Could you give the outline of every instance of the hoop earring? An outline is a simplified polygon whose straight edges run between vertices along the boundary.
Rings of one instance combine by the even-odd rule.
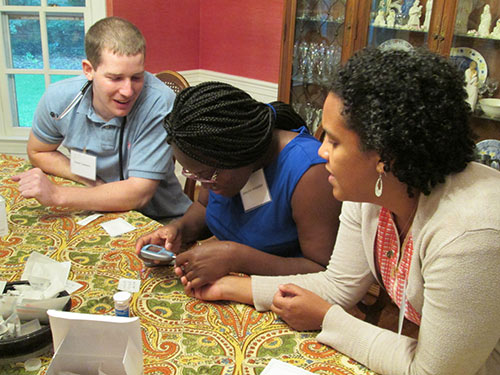
[[[383,188],[382,174],[379,174],[379,176],[376,182],[375,186],[375,190],[374,192],[376,197],[380,197],[382,196]]]

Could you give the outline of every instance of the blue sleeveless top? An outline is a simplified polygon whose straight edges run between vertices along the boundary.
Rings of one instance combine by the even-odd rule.
[[[302,255],[300,247],[296,225],[293,219],[291,201],[296,185],[304,173],[313,165],[326,162],[317,153],[321,143],[307,132],[307,128],[303,127],[294,131],[300,133],[286,145],[275,160],[264,169],[264,173],[272,201],[246,212],[244,210],[240,194],[230,198],[219,195],[210,191],[209,200],[206,211],[206,222],[213,235],[220,240],[237,242],[260,250],[268,253],[284,257],[296,257]]]

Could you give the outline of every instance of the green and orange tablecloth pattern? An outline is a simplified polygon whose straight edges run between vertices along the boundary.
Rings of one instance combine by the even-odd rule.
[[[292,330],[273,313],[260,313],[250,306],[226,302],[208,303],[188,297],[170,267],[155,268],[143,270],[143,265],[134,252],[134,244],[138,237],[157,228],[161,225],[135,211],[123,213],[109,213],[82,227],[75,223],[94,212],[43,207],[35,199],[24,199],[17,190],[17,184],[9,177],[31,168],[29,162],[20,158],[0,154],[0,193],[6,200],[10,233],[0,239],[0,275],[2,280],[13,281],[20,279],[26,261],[32,251],[37,251],[59,261],[71,261],[70,279],[81,284],[81,288],[72,294],[72,311],[97,314],[113,314],[113,296],[120,278],[141,279],[140,293],[135,293],[131,305],[131,315],[140,317],[143,337],[144,374],[260,374],[271,359],[276,358],[318,374],[370,375],[374,373],[333,349],[318,343],[315,339],[317,332],[299,332]],[[117,237],[110,237],[99,224],[120,217],[138,229]],[[0,374],[27,374],[20,363],[0,365]],[[42,367],[37,374],[45,374],[52,355],[50,351],[41,357]],[[69,181],[51,177],[58,184],[74,184]]]

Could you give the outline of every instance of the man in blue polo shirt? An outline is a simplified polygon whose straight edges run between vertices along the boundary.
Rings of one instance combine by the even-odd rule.
[[[90,28],[85,37],[85,50],[87,58],[82,63],[84,75],[55,83],[49,86],[38,105],[28,143],[27,151],[30,161],[36,168],[13,177],[19,184],[19,190],[24,197],[37,199],[41,204],[48,206],[58,206],[97,211],[123,211],[136,209],[153,218],[161,218],[181,216],[192,202],[184,193],[175,175],[171,149],[166,140],[166,133],[162,125],[163,119],[171,110],[175,96],[172,90],[144,69],[145,41],[140,31],[132,23],[117,17],[109,17],[99,21]],[[60,176],[82,183],[86,186],[64,186],[53,184],[44,173]],[[57,150],[60,144],[70,150],[70,159]]]

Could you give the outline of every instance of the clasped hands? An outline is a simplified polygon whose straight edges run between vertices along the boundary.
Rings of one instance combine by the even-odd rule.
[[[293,284],[283,284],[278,287],[278,291],[274,295],[272,304],[269,309],[275,313],[292,328],[299,331],[314,330],[320,330],[325,316],[332,305],[328,302],[316,294],[308,290]],[[212,283],[206,284],[199,288],[191,288],[188,283],[184,283],[186,294],[199,299],[207,301],[224,300],[231,300],[231,295],[241,293],[237,289],[243,290],[247,289],[251,291],[251,278],[239,276],[225,276]],[[241,283],[248,283],[245,288]],[[242,298],[243,301],[249,298]]]

